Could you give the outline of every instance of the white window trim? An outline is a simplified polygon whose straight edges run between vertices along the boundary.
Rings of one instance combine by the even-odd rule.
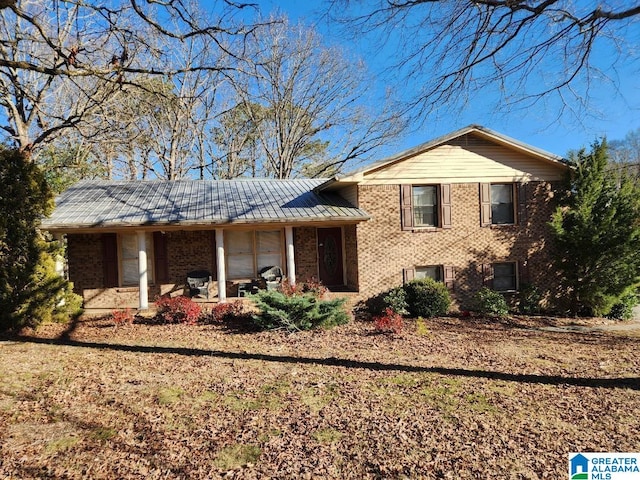
[[[442,223],[442,215],[441,208],[442,210],[440,195],[440,184],[411,184],[411,214],[413,215],[412,224],[415,229],[436,229],[441,227]],[[414,188],[429,187],[434,188],[435,205],[434,206],[435,224],[432,225],[426,224],[415,225],[415,216],[416,206],[414,202]]]

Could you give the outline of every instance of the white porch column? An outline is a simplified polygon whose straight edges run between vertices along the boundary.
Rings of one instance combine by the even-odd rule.
[[[63,255],[56,254],[55,261],[55,271],[59,276],[64,278],[65,274],[64,269],[65,260]],[[54,240],[61,246],[63,245],[63,235],[58,233],[53,235]]]
[[[218,299],[220,303],[226,303],[226,279],[225,260],[224,237],[224,230],[221,228],[215,229],[216,249],[217,276],[218,288]]]
[[[285,229],[286,253],[287,265],[287,277],[289,281],[292,286],[296,284],[295,261],[295,255],[293,235],[293,230],[291,226],[287,226]]]
[[[139,283],[139,310],[146,310],[149,308],[148,297],[148,281],[147,260],[147,256],[146,233],[143,231],[137,231],[138,249],[138,261]]]

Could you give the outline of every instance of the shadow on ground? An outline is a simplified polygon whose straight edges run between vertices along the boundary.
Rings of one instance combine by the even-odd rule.
[[[565,385],[595,388],[621,388],[635,390],[640,390],[640,377],[595,378],[589,377],[569,377],[553,375],[518,374],[494,371],[440,367],[436,366],[430,367],[376,362],[360,361],[335,357],[321,358],[239,352],[180,347],[146,346],[79,341],[69,338],[69,328],[57,339],[48,339],[29,336],[16,336],[11,338],[13,341],[118,351],[137,353],[162,354],[171,354],[195,357],[199,356],[239,360],[258,360],[262,361],[292,364],[307,364],[323,366],[334,366],[355,369],[366,369],[376,371],[396,371],[416,373],[432,373],[455,376],[535,384],[556,385]]]

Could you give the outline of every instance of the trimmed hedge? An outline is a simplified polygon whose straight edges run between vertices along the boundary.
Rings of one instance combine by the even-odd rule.
[[[429,318],[446,315],[451,305],[451,298],[448,290],[445,284],[429,278],[413,280],[404,285],[405,296],[408,313],[414,317],[425,317]]]

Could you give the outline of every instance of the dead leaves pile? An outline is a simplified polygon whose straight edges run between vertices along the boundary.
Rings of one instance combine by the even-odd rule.
[[[582,451],[640,451],[640,339],[629,334],[542,331],[538,327],[563,324],[561,319],[522,319],[499,322],[482,319],[442,318],[408,328],[400,335],[378,335],[371,324],[355,323],[327,331],[297,333],[229,331],[222,326],[144,325],[113,326],[107,319],[84,320],[65,332],[63,326],[49,326],[20,338],[0,342],[0,478],[394,478],[459,479],[492,478],[566,478],[568,453]]]

